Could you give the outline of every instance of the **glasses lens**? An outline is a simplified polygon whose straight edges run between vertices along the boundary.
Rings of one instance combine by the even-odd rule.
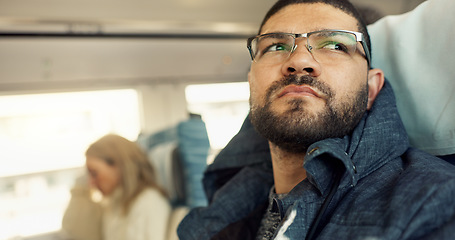
[[[356,40],[356,36],[353,34],[345,32],[329,31],[324,31],[311,34],[308,38],[308,43],[310,47],[311,51],[315,57],[324,57],[330,60],[335,60],[342,57],[351,56],[355,54],[357,42]]]
[[[268,34],[260,36],[254,39],[251,44],[252,53],[256,62],[279,62],[287,58],[292,50],[294,46],[294,39],[293,35],[289,34],[273,33],[275,34]]]

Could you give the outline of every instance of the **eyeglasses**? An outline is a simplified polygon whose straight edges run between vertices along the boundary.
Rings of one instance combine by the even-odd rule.
[[[247,44],[252,60],[259,63],[267,63],[271,64],[284,62],[297,48],[296,42],[296,38],[306,38],[306,47],[308,50],[318,62],[334,61],[345,60],[354,56],[357,49],[357,42],[361,42],[361,43],[366,54],[360,54],[365,57],[369,65],[370,62],[370,54],[362,33],[343,30],[323,30],[300,34],[286,33],[272,33],[264,34],[249,38]]]

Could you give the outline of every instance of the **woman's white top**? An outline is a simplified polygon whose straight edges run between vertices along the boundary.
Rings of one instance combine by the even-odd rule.
[[[123,215],[121,207],[112,202],[108,203],[103,214],[103,239],[108,240],[164,240],[167,236],[168,221],[171,211],[171,207],[167,199],[156,190],[151,188],[147,188],[140,193],[134,201],[129,212],[126,216]]]

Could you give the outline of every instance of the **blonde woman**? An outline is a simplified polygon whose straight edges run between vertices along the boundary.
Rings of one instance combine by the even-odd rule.
[[[102,204],[103,213],[102,222],[102,231],[103,239],[108,240],[160,240],[166,238],[167,223],[171,208],[164,192],[156,183],[154,169],[150,164],[145,153],[141,150],[137,144],[117,135],[110,134],[103,137],[91,145],[86,152],[86,164],[91,184],[101,192],[104,198]]]

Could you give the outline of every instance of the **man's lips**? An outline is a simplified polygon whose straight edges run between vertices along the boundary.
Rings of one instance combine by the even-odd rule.
[[[306,95],[314,96],[320,98],[320,95],[310,87],[308,86],[302,85],[298,86],[294,85],[290,85],[286,87],[279,93],[278,98],[280,98],[284,96],[289,94]]]

